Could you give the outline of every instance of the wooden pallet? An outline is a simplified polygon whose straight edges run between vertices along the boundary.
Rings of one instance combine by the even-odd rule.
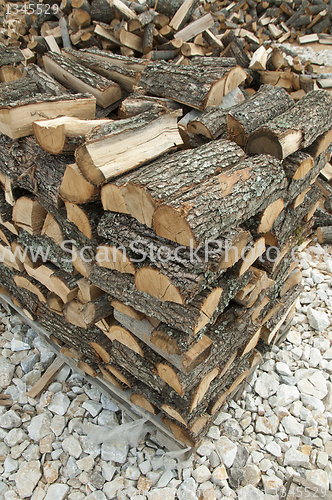
[[[26,316],[21,308],[13,304],[10,298],[0,293],[0,302],[9,314],[12,314],[13,310],[21,316],[24,322],[30,326],[40,337],[48,343],[51,349],[58,356],[60,365],[64,362],[88,381],[94,387],[117,404],[119,408],[125,412],[128,419],[133,420],[144,418],[150,424],[149,429],[150,433],[159,443],[170,451],[179,451],[183,450],[183,454],[180,458],[184,460],[191,455],[193,449],[176,440],[171,432],[161,421],[160,416],[155,416],[141,408],[132,404],[130,398],[132,391],[129,389],[125,390],[121,390],[111,384],[100,374],[95,378],[88,375],[79,368],[76,361],[60,352],[60,347],[54,343],[50,337],[50,333],[37,323]]]

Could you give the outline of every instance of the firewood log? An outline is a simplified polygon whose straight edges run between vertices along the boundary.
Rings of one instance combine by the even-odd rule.
[[[51,52],[44,56],[43,61],[47,72],[59,80],[64,84],[77,91],[86,91],[95,96],[97,101],[97,104],[104,108],[120,99],[122,95],[121,89],[118,84],[98,75],[86,68],[83,70],[82,66],[67,58],[53,52]]]
[[[15,203],[12,216],[15,223],[20,227],[24,229],[31,234],[35,234],[40,233],[43,226],[47,211],[36,201],[30,198],[26,197],[20,197]]]
[[[314,214],[314,228],[329,226],[332,226],[332,215],[325,210],[318,206]]]
[[[173,100],[169,99],[158,98],[140,95],[134,93],[124,100],[119,108],[118,114],[119,118],[129,118],[137,115],[143,113],[152,109],[156,111],[161,111],[166,108],[167,111],[173,111],[179,109],[180,105]]]
[[[83,319],[87,326],[94,324],[100,320],[105,318],[111,315],[113,311],[113,308],[106,295],[103,295],[87,303],[82,309],[82,315]]]
[[[163,113],[152,111],[148,111],[133,118],[117,121],[97,128],[88,135],[85,144],[77,148],[75,155],[77,164],[84,176],[95,185],[99,185],[127,171],[131,170],[145,162],[152,159],[182,143],[177,126],[177,117],[182,115],[180,110],[169,113]],[[147,141],[149,145],[148,152],[146,147]],[[132,145],[128,151],[128,143]],[[135,155],[130,154],[135,150]],[[114,155],[110,154],[114,149]]]
[[[190,176],[190,187],[196,188],[211,177],[236,164],[244,157],[243,151],[233,143],[223,140],[218,140],[196,149],[177,153],[170,157],[154,162],[153,167],[142,167],[134,172],[121,177],[116,181],[103,187],[101,193],[104,210],[123,213],[128,213],[144,224],[151,227],[155,210],[168,196],[172,197],[188,188],[188,176]]]
[[[106,78],[110,79],[116,82],[129,92],[131,92],[138,82],[142,71],[147,63],[139,59],[122,56],[115,54],[110,54],[95,48],[90,49],[85,49],[78,51],[71,49],[67,49],[63,50],[63,55],[99,74]]]
[[[61,96],[65,94],[69,95],[69,91],[44,71],[40,67],[35,64],[29,64],[25,69],[25,74],[35,82],[40,90],[41,93],[48,93],[48,94]]]
[[[138,84],[139,90],[157,96],[171,98],[181,103],[200,110],[204,110],[207,106],[220,105],[222,101],[223,96],[235,88],[245,80],[246,76],[244,70],[238,66],[235,66],[235,60],[231,58],[220,58],[220,62],[215,64],[210,68],[203,62],[181,67],[161,61],[148,64],[142,73]]]
[[[91,132],[92,129],[100,125],[110,123],[110,120],[105,119],[97,120],[81,120],[77,118],[64,116],[50,120],[45,120],[35,121],[33,124],[33,132],[38,143],[44,151],[54,154],[59,154],[65,152],[73,152],[77,146],[84,141],[86,135]]]
[[[268,121],[291,108],[293,106],[293,102],[284,89],[267,85],[262,85],[258,92],[232,110],[228,111],[227,120],[227,138],[236,142],[241,146],[245,146],[247,142],[249,135],[258,128]]]
[[[330,244],[332,241],[332,227],[330,226],[321,227],[318,227],[317,230],[317,234],[318,242],[321,244]]]
[[[252,154],[258,154],[267,153],[281,159],[285,158],[299,149],[305,148],[313,144],[316,139],[332,129],[332,115],[329,111],[331,107],[332,98],[329,92],[322,90],[318,90],[309,93],[301,99],[289,110],[265,124],[250,135],[247,142],[246,150]]]
[[[251,277],[251,272],[247,271],[241,277],[233,276],[231,267],[227,272],[230,279],[226,280],[226,288],[222,289],[216,285],[216,287],[208,287],[193,299],[189,306],[185,306],[170,302],[163,302],[151,296],[137,290],[134,284],[134,280],[132,276],[128,274],[124,274],[94,265],[89,278],[92,283],[119,300],[150,317],[155,318],[168,324],[172,327],[185,332],[192,336],[197,334],[224,309],[231,299],[246,283]]]

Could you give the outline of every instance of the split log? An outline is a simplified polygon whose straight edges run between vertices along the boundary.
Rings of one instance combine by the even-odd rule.
[[[38,202],[45,208],[52,207],[59,208],[59,191],[64,173],[66,168],[67,160],[65,156],[54,156],[43,151],[38,145],[33,137],[24,138],[14,142],[3,134],[0,138],[0,149],[1,153],[0,166],[0,171],[9,178],[16,184],[32,193],[34,193]]]
[[[0,262],[1,280],[1,285],[6,289],[8,294],[10,294],[12,299],[14,299],[19,302],[19,307],[23,307],[35,318],[37,307],[38,307],[39,299],[37,295],[24,288],[19,288],[15,282],[15,278],[18,274],[10,269],[4,265],[4,263]]]
[[[121,177],[116,181],[102,188],[101,195],[104,209],[115,212],[128,213],[144,224],[151,227],[154,213],[159,204],[171,197],[188,189],[188,179],[190,179],[190,187],[195,188],[211,177],[219,174],[223,169],[227,169],[236,164],[245,157],[243,152],[236,144],[223,140],[219,140],[207,144],[195,150],[177,153],[167,158],[159,160],[134,172]]]
[[[85,136],[94,128],[108,123],[111,121],[106,119],[96,120],[83,120],[73,117],[61,117],[50,120],[45,120],[35,121],[33,124],[33,132],[36,139],[41,148],[45,151],[54,154],[69,153],[73,153],[78,145],[84,142]]]
[[[292,108],[281,115],[268,122],[262,127],[253,132],[248,139],[246,149],[250,154],[260,154],[265,153],[270,154],[280,159],[285,158],[299,149],[305,148],[313,144],[316,139],[321,137],[332,129],[332,111],[330,112],[332,101],[332,96],[328,91],[322,90],[318,90],[310,92],[296,103]],[[320,140],[324,141],[324,147],[326,136]]]
[[[285,199],[289,200],[289,202],[293,201],[299,194],[304,192],[308,188],[315,182],[317,183],[317,177],[320,172],[326,164],[326,153],[322,153],[313,160],[313,165],[304,176],[298,179],[292,178],[289,183],[287,191],[287,195]],[[305,161],[309,159],[305,157],[305,153],[299,151],[289,156],[296,162],[303,160]],[[310,160],[303,166],[305,171],[310,163]],[[286,175],[288,175],[287,172],[287,166],[286,169]]]
[[[116,246],[132,250],[142,262],[153,263],[159,270],[167,272],[168,265],[176,265],[183,266],[188,273],[205,274],[231,267],[240,259],[245,246],[249,246],[251,239],[249,234],[241,229],[235,228],[219,239],[217,245],[210,244],[195,251],[185,248],[178,248],[174,242],[162,238],[155,234],[153,230],[140,223],[135,219],[127,215],[108,212],[104,214],[98,225],[98,234]]]
[[[136,317],[126,314],[125,306],[121,307],[121,302],[111,301],[114,306],[114,317],[123,327],[124,332],[130,331],[134,336],[123,335],[120,337],[118,333],[115,338],[129,347],[139,354],[140,348],[135,338],[136,337],[141,340],[162,357],[183,373],[187,373],[196,368],[199,364],[204,362],[210,355],[213,341],[205,335],[191,346],[186,347],[182,344],[182,352],[176,342],[161,330],[151,324],[151,322],[142,315],[139,317],[137,312]],[[179,332],[179,338],[183,337],[182,332]],[[116,331],[119,332],[119,327]]]
[[[81,207],[75,204],[66,202],[65,204],[66,208],[67,216],[68,221],[73,222],[79,230],[82,233],[90,240],[98,238],[97,233],[97,226],[103,212],[102,205],[98,202],[88,204]]]
[[[30,277],[27,277],[19,275],[15,275],[14,280],[17,286],[25,289],[36,295],[37,295],[39,301],[45,303],[46,303],[48,293],[48,289],[41,284],[36,280]]]
[[[1,46],[0,51],[0,67],[11,65],[17,65],[23,61],[24,57],[20,49],[16,47],[9,47]]]
[[[196,8],[199,2],[198,0],[185,0],[178,8],[170,22],[170,27],[176,31],[180,30],[186,23],[190,18],[190,17]]]
[[[227,121],[227,138],[234,141],[241,146],[245,146],[247,142],[249,135],[265,123],[290,109],[293,105],[293,101],[289,96],[284,89],[270,85],[262,85],[259,90],[251,97],[228,112]]]
[[[118,114],[119,118],[129,118],[151,110],[162,112],[165,108],[169,112],[179,109],[180,105],[173,100],[146,96],[134,93],[124,100],[119,108]]]
[[[82,315],[83,319],[87,326],[94,324],[103,319],[111,315],[113,311],[113,308],[106,295],[103,295],[86,304],[82,309]]]
[[[61,96],[65,94],[70,95],[69,91],[44,71],[40,67],[35,64],[29,64],[25,69],[25,74],[37,84],[39,89],[41,93],[45,93],[57,96]]]
[[[332,215],[325,210],[319,207],[318,206],[314,214],[314,218],[315,222],[314,224],[314,228],[329,226],[332,226]]]
[[[321,244],[330,244],[332,241],[332,227],[330,226],[327,226],[323,227],[318,227],[317,230],[317,234],[318,242]]]
[[[73,325],[77,326],[81,328],[87,328],[87,326],[83,319],[82,314],[82,309],[84,305],[77,300],[74,299],[64,304],[63,313],[64,319],[69,323]]]
[[[39,89],[36,83],[28,77],[25,77],[18,80],[7,82],[0,82],[0,96],[2,101],[10,103],[12,103],[26,100],[29,96],[33,97],[39,94]]]
[[[73,276],[61,270],[57,270],[51,274],[50,278],[52,285],[51,291],[55,292],[63,301],[65,304],[76,298],[78,292],[78,288],[77,281],[81,277]]]
[[[171,327],[182,331],[192,336],[196,336],[199,332],[204,333],[203,329],[208,323],[213,321],[224,309],[240,289],[250,280],[252,275],[251,271],[246,272],[240,277],[236,276],[231,268],[227,271],[228,275],[228,280],[225,279],[226,285],[223,290],[219,285],[206,287],[204,291],[196,296],[189,305],[185,306],[170,302],[163,302],[151,296],[137,290],[134,284],[134,278],[128,274],[124,274],[97,266],[93,266],[92,271],[89,278],[91,282],[125,304],[145,314],[150,317],[155,318],[167,324]]]
[[[184,192],[167,200],[157,208],[153,216],[153,226],[157,234],[187,246],[192,242],[195,247],[204,241],[211,240],[229,229],[235,223],[249,219],[253,214],[265,209],[269,204],[283,196],[286,184],[286,179],[280,163],[267,156],[244,159],[240,164],[230,168],[225,173],[221,173],[216,177],[209,179],[196,188]],[[261,184],[264,178],[264,185]]]
[[[113,122],[97,128],[88,135],[85,144],[77,148],[75,155],[77,164],[84,176],[95,185],[99,185],[150,160],[182,143],[177,126],[177,117],[182,115],[181,110],[168,113],[160,113],[153,111],[148,111],[133,118]],[[148,142],[149,148],[145,147]],[[130,143],[130,149],[127,148]]]
[[[212,107],[212,109],[209,108],[203,112],[200,116],[191,121],[189,121],[187,129],[189,133],[200,134],[210,139],[226,138],[227,126],[227,116],[228,110],[224,109],[221,104],[221,106]]]
[[[288,179],[298,180],[304,177],[309,171],[313,166],[314,162],[312,157],[307,153],[301,151],[297,151],[285,159],[282,164],[286,175]]]
[[[82,66],[67,58],[53,52],[50,52],[43,57],[43,62],[48,73],[56,78],[62,83],[70,88],[79,92],[88,92],[96,97],[97,104],[102,107],[105,108],[120,99],[122,95],[122,91],[118,84],[99,75],[86,68],[83,70]]]
[[[92,301],[96,299],[102,295],[104,295],[104,291],[92,284],[87,280],[87,279],[83,278],[77,282],[79,289],[78,296],[77,296],[80,301],[84,303],[86,303]]]
[[[63,50],[63,55],[70,60],[74,61],[108,79],[112,80],[120,85],[126,90],[131,92],[138,82],[145,65],[142,60],[114,54],[110,54],[97,48],[92,48],[90,49],[76,51],[72,49],[67,49]]]
[[[43,226],[47,211],[36,201],[30,198],[26,197],[20,197],[15,203],[12,214],[13,220],[16,224],[18,226],[24,229],[31,234],[39,234]]]
[[[46,303],[49,309],[54,312],[61,315],[63,314],[64,303],[63,303],[62,299],[53,292],[49,292],[47,296]]]
[[[60,197],[66,202],[78,204],[82,204],[90,202],[99,199],[100,194],[100,190],[95,186],[87,181],[79,169],[76,164],[67,165],[60,187],[59,192]],[[75,189],[72,187],[75,186]]]
[[[161,61],[148,64],[142,73],[138,85],[138,90],[153,95],[167,98],[171,98],[181,103],[200,110],[204,110],[208,106],[220,105],[224,95],[232,90],[242,83],[246,78],[246,74],[242,68],[235,65],[235,60],[231,58],[220,58],[219,64],[214,63],[210,68],[202,62],[193,64],[188,66],[178,66]]]
[[[32,125],[37,117],[50,118],[54,118],[60,115],[74,116],[78,118],[94,118],[96,101],[93,96],[86,94],[67,95],[55,96],[47,94],[36,93],[33,97],[29,96],[15,101],[9,100],[1,102],[0,111],[0,132],[5,134],[13,139],[15,139],[33,134]]]

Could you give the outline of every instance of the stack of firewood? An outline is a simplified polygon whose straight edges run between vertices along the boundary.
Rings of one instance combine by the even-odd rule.
[[[201,440],[226,400],[242,389],[266,350],[288,333],[301,287],[301,276],[295,257],[295,247],[303,245],[313,229],[314,215],[322,194],[315,181],[330,159],[329,146],[332,140],[332,95],[325,90],[310,91],[296,103],[283,88],[263,84],[250,98],[241,86],[248,74],[232,57],[193,57],[188,65],[148,61],[92,49],[77,52],[68,48],[61,55],[51,51],[42,57],[45,71],[35,64],[28,64],[21,78],[0,85],[0,184],[1,291],[50,332],[64,353],[76,359],[78,367],[92,376],[100,376],[122,390],[131,389],[131,401],[154,414],[158,413],[177,438],[193,446]],[[1,60],[15,66],[21,57],[17,48],[3,48]],[[96,102],[109,118],[96,117]],[[109,106],[119,114],[110,116]]]

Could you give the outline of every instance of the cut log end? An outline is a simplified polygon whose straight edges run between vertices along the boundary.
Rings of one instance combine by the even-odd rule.
[[[302,139],[302,132],[297,130],[289,131],[282,137],[279,137],[268,129],[260,128],[249,136],[246,147],[247,153],[260,155],[261,154],[268,154],[282,160],[299,149]]]
[[[157,414],[157,408],[153,405],[143,396],[139,394],[132,394],[130,397],[130,401],[137,406],[138,406],[147,411],[155,415]]]
[[[202,305],[199,318],[197,322],[196,326],[194,330],[194,335],[196,335],[204,326],[208,324],[219,303],[223,290],[220,286],[211,292],[205,300]]]
[[[136,273],[135,278],[135,284],[137,289],[141,291],[154,296],[158,299],[162,301],[167,301],[174,302],[180,304],[184,304],[183,298],[179,290],[170,282],[170,278],[161,273],[156,269],[148,267],[144,267],[139,269]]]
[[[157,208],[153,216],[153,228],[158,235],[175,242],[189,247],[192,243],[193,248],[197,248],[197,243],[193,234],[187,222],[183,219],[182,214],[170,207],[162,206]]]

